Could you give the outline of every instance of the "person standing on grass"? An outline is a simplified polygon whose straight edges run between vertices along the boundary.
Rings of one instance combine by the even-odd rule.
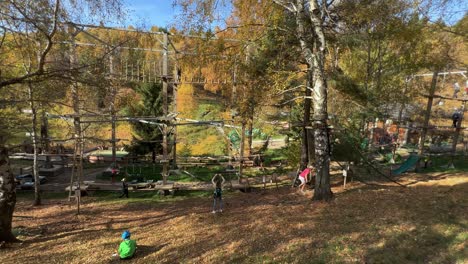
[[[137,245],[135,240],[131,240],[130,237],[131,235],[129,231],[124,231],[121,236],[123,240],[119,245],[118,254],[121,260],[128,259],[129,259],[133,257],[136,250]]]
[[[126,179],[124,178],[120,181],[122,181],[122,193],[119,198],[121,198],[125,196],[127,197],[125,198],[129,198],[128,188],[128,184],[126,183]]]
[[[304,193],[305,186],[308,181],[310,172],[313,172],[313,167],[311,166],[309,166],[301,172],[298,177],[301,183],[299,186],[298,186],[301,192]]]
[[[221,212],[222,212],[223,207],[222,194],[222,187],[225,181],[224,177],[220,174],[215,174],[213,178],[212,179],[213,187],[214,185],[215,189],[213,196],[214,201],[213,202],[213,209],[212,213]],[[218,199],[219,201],[219,208],[220,209],[216,210],[216,204]]]

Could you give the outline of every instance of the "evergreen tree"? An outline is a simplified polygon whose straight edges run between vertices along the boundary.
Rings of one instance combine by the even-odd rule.
[[[149,123],[139,122],[132,123],[133,133],[133,137],[131,145],[129,147],[130,152],[137,155],[145,155],[152,152],[152,160],[155,164],[157,152],[158,154],[162,148],[161,141],[162,143],[162,135],[161,131],[154,122],[160,122],[155,120]],[[129,106],[128,111],[131,116],[147,116],[158,117],[163,115],[162,110],[162,85],[159,83],[146,83],[138,86],[136,90],[141,97],[141,103]]]

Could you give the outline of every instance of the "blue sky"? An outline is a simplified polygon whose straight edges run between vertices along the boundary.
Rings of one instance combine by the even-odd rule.
[[[177,9],[173,7],[173,0],[123,0],[126,9],[128,9],[128,18],[124,26],[131,25],[148,29],[153,25],[161,27],[165,27],[173,23],[175,15],[179,13]],[[468,4],[468,0],[453,0],[446,11],[452,16],[443,16],[443,18],[447,23],[452,24],[459,20],[467,10]],[[441,16],[435,12],[431,15],[435,18]]]
[[[176,13],[176,9],[172,6],[173,0],[124,0],[124,4],[128,10],[128,22],[125,24],[129,25],[144,26],[146,29],[154,25],[161,27],[164,27],[173,22],[174,16]]]

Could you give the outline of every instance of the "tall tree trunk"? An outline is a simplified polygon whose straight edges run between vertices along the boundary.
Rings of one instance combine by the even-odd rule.
[[[330,156],[329,133],[327,121],[328,116],[327,113],[327,86],[324,74],[323,62],[324,58],[323,54],[320,54],[314,58],[316,62],[317,67],[314,68],[314,79],[315,81],[313,97],[314,102],[313,106],[314,110],[313,117],[313,125],[315,129],[314,134],[315,156],[316,171],[315,190],[313,200],[330,200],[333,195],[331,191],[329,170],[330,162]]]
[[[312,98],[313,102],[313,120],[314,134],[315,156],[316,171],[315,188],[313,200],[330,200],[333,195],[331,191],[329,170],[330,164],[329,132],[327,122],[328,117],[327,110],[327,86],[324,69],[326,44],[321,17],[321,12],[317,0],[309,0],[308,5],[309,10],[308,14],[312,27],[314,43],[306,43],[305,36],[300,37],[302,49],[309,67],[313,72],[312,78],[313,88]],[[302,18],[306,17],[300,14],[297,18],[298,27],[305,27]],[[304,13],[304,6],[302,0],[297,0],[298,4],[298,12]]]
[[[32,132],[31,132],[33,147],[33,169],[32,169],[34,180],[34,187],[35,193],[33,206],[34,205],[36,206],[41,204],[40,189],[40,183],[38,169],[38,149],[37,126],[37,110],[35,106],[34,100],[33,89],[32,85],[29,81],[28,86],[28,91],[30,103],[32,118]]]
[[[169,115],[168,108],[168,78],[167,80],[168,74],[168,35],[166,32],[163,36],[163,47],[164,51],[163,56],[163,88],[162,93],[163,99],[162,97],[163,105],[163,114],[165,118]],[[167,139],[168,135],[168,131],[167,124],[163,124],[163,160],[164,158],[163,167],[163,184],[167,184],[169,160],[168,153],[168,141]]]
[[[311,99],[307,99],[309,100],[308,105],[306,101],[305,104],[307,108],[307,112],[308,112],[307,118],[304,123],[308,128],[306,129],[307,139],[307,163],[308,165],[312,165],[315,160],[315,151],[314,134],[314,130],[310,129],[311,126],[310,115],[312,103],[311,105]],[[308,72],[307,85],[309,93],[305,93],[309,96],[313,95],[312,94],[312,90],[308,87],[313,87],[313,70],[309,68]]]
[[[364,84],[366,95],[369,90],[369,84],[371,80],[371,79],[373,64],[371,60],[372,59],[371,55],[372,47],[372,41],[370,36],[368,36],[367,55],[366,71],[365,82]]]
[[[5,139],[3,135],[0,135],[0,241],[13,242],[17,241],[17,240],[12,233],[12,222],[13,212],[15,207],[16,201],[16,188],[13,175],[11,172],[8,156],[8,150],[5,146]]]
[[[114,78],[113,65],[113,55],[111,54],[109,58],[109,63],[110,85],[110,90],[111,96],[110,105],[111,123],[111,127],[112,159],[112,163],[114,167],[117,167],[116,160],[116,117],[115,104],[116,96],[117,92],[113,82],[112,81],[113,76]]]
[[[50,154],[50,143],[48,129],[48,121],[45,112],[42,113],[41,132],[41,139],[43,148],[43,152],[44,154]],[[45,158],[44,168],[49,168],[47,169],[53,168],[53,167],[50,156],[46,155]]]
[[[306,127],[311,125],[310,121],[311,103],[311,99],[310,99],[312,92],[309,88],[311,83],[310,79],[312,79],[312,74],[309,72],[313,70],[309,68],[307,76],[308,76],[307,86],[308,86],[305,92],[304,111],[303,121],[302,126],[302,137],[301,152],[300,169],[302,170],[306,168],[309,162],[309,155],[311,151],[309,148],[311,144],[310,143],[312,131]]]

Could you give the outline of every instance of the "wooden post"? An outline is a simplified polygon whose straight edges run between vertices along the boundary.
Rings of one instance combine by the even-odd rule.
[[[236,75],[237,65],[237,61],[235,58],[234,64],[234,68],[232,74],[233,83],[232,84],[231,104],[231,109],[232,107],[232,106],[236,105],[237,95],[237,85],[236,81],[237,77]]]
[[[454,159],[456,155],[456,148],[461,130],[462,129],[462,125],[465,109],[466,105],[466,101],[463,101],[463,104],[461,108],[461,116],[459,121],[458,121],[453,140],[452,147],[452,156],[450,168],[455,168],[454,163]]]
[[[110,73],[109,71],[110,77],[109,82],[111,86],[110,88],[111,92],[110,112],[111,116],[111,128],[112,158],[112,162],[114,167],[118,167],[116,165],[116,125],[115,108],[115,104],[116,90],[113,84],[112,80],[114,72],[113,71],[113,55],[111,54],[109,58],[110,66]]]
[[[400,143],[400,128],[402,120],[403,114],[405,107],[406,106],[404,100],[401,105],[401,108],[399,109],[398,118],[396,132],[397,130],[397,142]],[[403,95],[406,99],[406,95],[408,88],[410,79],[408,76],[405,80],[405,84],[403,92]],[[404,142],[403,145],[407,143],[405,142]]]
[[[239,165],[239,183],[243,182],[242,181],[242,177],[244,158],[244,151],[245,133],[245,128],[246,124],[244,120],[243,119],[242,123],[240,148],[239,157],[240,160]]]
[[[80,208],[81,196],[81,190],[79,186],[78,186],[76,190],[75,191],[75,195],[77,206],[77,214],[81,213],[80,212]]]
[[[137,82],[140,82],[140,66],[139,62],[141,61],[137,60]]]
[[[167,80],[168,74],[168,38],[167,33],[164,33],[163,38],[163,70],[162,74],[163,86],[163,111],[164,117],[168,117],[168,78]],[[168,146],[167,137],[168,131],[167,124],[164,124],[162,129],[163,137],[163,184],[167,184],[168,170]]]
[[[272,180],[274,181],[276,186],[276,190],[279,190],[278,181],[277,177],[279,176],[275,173],[272,175]]]
[[[77,155],[76,157],[77,149],[77,143],[75,140],[74,147],[72,168],[70,180],[70,185],[68,201],[71,201],[72,193],[73,190],[72,189],[73,184],[74,176],[76,172],[76,161]]]
[[[179,85],[181,78],[181,71],[176,62],[175,68],[175,72],[173,88],[173,113],[177,114],[177,94]],[[173,155],[172,168],[175,169],[177,168],[177,126],[173,126],[173,144],[172,153]]]
[[[77,152],[80,160],[77,170],[77,179],[78,189],[80,189],[82,172],[82,164],[83,152],[82,135],[80,115],[79,102],[78,84],[76,82],[72,81],[71,87],[72,99],[72,104],[74,112],[74,135],[75,143],[77,147],[74,155],[75,157]],[[70,67],[71,69],[75,68],[77,65],[75,54],[76,56],[76,51],[75,36],[79,33],[76,31],[71,32],[71,36],[70,55],[69,59],[70,61]],[[79,199],[77,199],[77,211],[79,215]],[[73,80],[72,76],[71,75],[69,80]]]
[[[128,79],[128,62],[129,61],[125,60],[125,81],[129,80]]]
[[[424,144],[426,137],[426,136],[428,129],[432,106],[434,96],[437,84],[438,72],[439,71],[435,71],[433,74],[430,90],[429,91],[429,95],[426,110],[425,117],[421,134],[419,141],[418,150],[418,155],[421,157],[424,153]],[[416,171],[420,171],[420,164],[418,161],[416,164]]]
[[[408,121],[406,123],[405,133],[404,131],[404,136],[403,140],[402,145],[406,145],[408,142],[409,133],[411,125],[411,123],[412,122]]]
[[[374,134],[375,130],[378,126],[378,123],[379,119],[377,118],[375,118],[373,123],[373,127],[372,125],[370,132],[370,136],[369,140],[368,149],[371,149],[374,141]]]
[[[347,188],[346,187],[347,178],[348,174],[349,166],[348,164],[343,170],[342,173],[344,178],[343,189]]]

